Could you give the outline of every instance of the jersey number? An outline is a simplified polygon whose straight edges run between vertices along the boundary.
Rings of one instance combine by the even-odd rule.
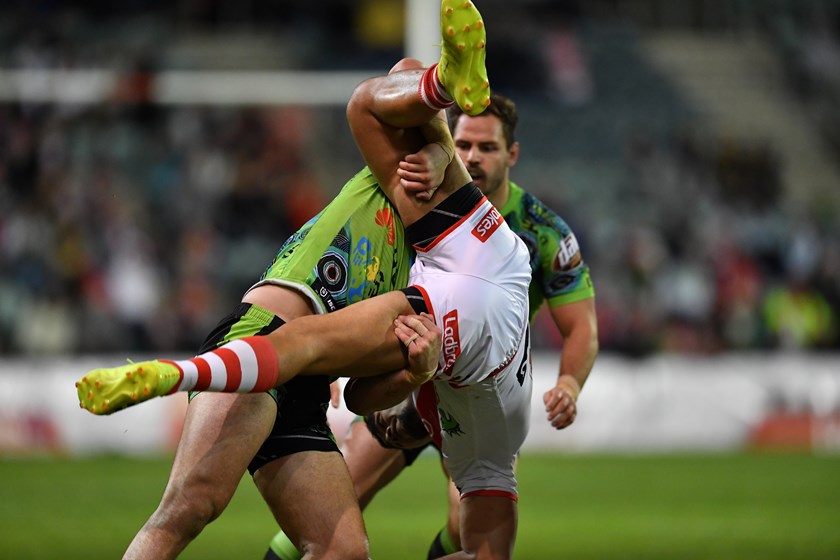
[[[525,346],[523,356],[516,375],[518,381],[521,387],[522,386],[527,376],[530,362],[530,330],[529,326],[526,330]]]

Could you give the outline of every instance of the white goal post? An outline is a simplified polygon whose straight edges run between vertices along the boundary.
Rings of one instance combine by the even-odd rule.
[[[163,105],[207,104],[213,105],[342,105],[346,103],[356,85],[372,76],[370,71],[349,70],[345,71],[223,71],[201,70],[165,70],[154,73],[151,84],[150,101]],[[0,69],[0,102],[76,104],[95,104],[111,99],[126,76],[117,71],[108,69]],[[439,53],[439,4],[427,0],[405,0],[405,54],[429,64],[437,60]]]

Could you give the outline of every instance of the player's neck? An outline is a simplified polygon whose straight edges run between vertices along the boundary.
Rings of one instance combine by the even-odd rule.
[[[487,196],[487,199],[498,209],[502,209],[507,202],[510,195],[509,179],[507,177],[499,187]]]

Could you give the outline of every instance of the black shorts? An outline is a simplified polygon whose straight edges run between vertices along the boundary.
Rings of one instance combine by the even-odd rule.
[[[339,452],[334,436],[327,422],[327,411],[330,399],[330,376],[303,376],[294,378],[280,388],[268,391],[277,404],[277,415],[271,432],[248,466],[249,472],[253,475],[259,468],[278,458],[305,451]],[[284,321],[261,307],[241,302],[232,313],[220,321],[203,343],[199,353],[210,351],[229,341],[247,336],[266,335],[283,325]]]

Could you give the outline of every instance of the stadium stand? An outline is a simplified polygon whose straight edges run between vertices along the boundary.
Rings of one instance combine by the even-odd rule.
[[[279,14],[271,2],[252,1],[234,9],[224,2],[9,3],[0,22],[0,112],[0,353],[14,355],[125,351],[192,350],[268,262],[285,237],[329,198],[359,163],[339,106],[160,102],[157,76],[175,71],[356,71],[378,68],[400,54],[399,45],[366,43],[356,30],[375,24],[350,2],[333,0],[328,11],[300,5]],[[825,197],[812,197],[800,174],[791,178],[792,157],[770,130],[742,136],[709,117],[710,104],[658,55],[653,35],[664,28],[683,42],[709,77],[732,57],[703,56],[703,44],[725,30],[733,47],[760,44],[762,56],[777,57],[791,83],[786,118],[801,110],[796,132],[837,164],[838,86],[823,64],[837,58],[839,2],[817,3],[830,14],[817,29],[801,4],[777,2],[775,18],[750,3],[707,2],[693,19],[664,2],[521,2],[488,2],[485,17],[514,21],[532,31],[527,46],[504,34],[489,49],[494,87],[520,102],[522,157],[513,177],[561,213],[579,236],[596,284],[602,349],[637,356],[661,351],[709,353],[732,349],[793,348],[811,350],[840,349],[840,227],[836,183],[830,183]],[[32,73],[22,89],[9,86],[13,72],[43,70],[65,73],[56,95],[42,100],[44,74]],[[752,96],[727,97],[729,115],[743,113]],[[550,327],[534,334],[537,347],[558,345]],[[742,74],[741,91],[768,86]],[[99,96],[95,102],[72,101],[74,94]]]

